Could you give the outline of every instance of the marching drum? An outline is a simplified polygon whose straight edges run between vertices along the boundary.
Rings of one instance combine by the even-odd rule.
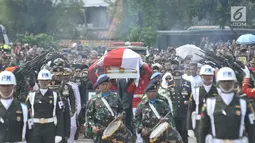
[[[114,134],[114,132],[115,134],[117,130],[118,131],[123,124],[123,122],[121,121],[117,121],[110,123],[106,129],[104,131],[102,136],[102,140],[106,140],[111,138]]]
[[[155,143],[153,142],[157,141],[158,137],[159,137],[169,128],[170,124],[166,122],[164,122],[160,124],[151,132],[150,136],[149,140],[150,138],[150,143]]]

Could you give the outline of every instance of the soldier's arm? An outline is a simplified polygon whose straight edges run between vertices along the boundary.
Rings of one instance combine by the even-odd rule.
[[[73,85],[73,90],[74,92],[76,105],[77,111],[77,115],[80,113],[81,109],[81,98],[78,85],[76,84]]]
[[[60,137],[64,136],[64,127],[63,116],[64,118],[63,113],[63,109],[64,105],[62,99],[61,101],[60,96],[58,96],[57,100],[56,109],[57,125],[56,137],[57,136],[62,136]]]
[[[249,142],[254,143],[255,143],[255,118],[254,107],[253,109],[252,104],[247,103],[248,107],[247,105],[247,109],[245,119],[245,126],[247,134],[248,134]]]
[[[86,118],[85,116],[86,120],[87,118],[87,122],[89,126],[95,126],[94,114],[95,110],[95,100],[94,99],[90,99],[90,101],[88,101],[87,106]]]
[[[163,115],[163,116],[167,116],[164,118],[166,118],[168,123],[172,124],[173,120],[172,113],[171,113],[168,105],[164,102],[162,103]]]
[[[207,105],[204,105],[202,110],[201,117],[201,122],[200,126],[199,131],[198,143],[204,143],[205,141],[206,136],[210,133],[211,129],[210,118],[207,113],[206,106]]]
[[[134,121],[135,125],[137,129],[137,132],[140,133],[141,133],[141,132],[143,128],[142,121],[142,103],[139,103],[138,107],[135,112]]]
[[[69,98],[71,109],[71,111],[69,111],[73,114],[72,115],[74,114],[76,109],[76,105],[74,91],[71,87],[69,90]]]
[[[246,94],[248,97],[255,97],[255,88],[250,88],[249,83],[250,85],[250,79],[249,78],[245,78],[243,81],[242,86],[242,92]]]

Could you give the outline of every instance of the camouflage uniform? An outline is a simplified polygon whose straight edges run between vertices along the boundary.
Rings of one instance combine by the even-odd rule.
[[[114,120],[116,115],[118,115],[122,110],[120,100],[118,95],[112,92],[109,92],[111,93],[107,96],[104,96],[104,97],[113,111],[115,116],[113,116],[112,116],[110,111],[108,109],[104,103],[101,98],[102,98],[103,93],[98,94],[97,96],[92,98],[88,105],[87,114],[86,113],[89,126],[95,126],[99,128],[100,130],[98,134],[94,134],[94,142],[99,143],[109,143],[114,142],[115,138],[117,141],[124,142],[125,139],[124,138],[125,130],[123,130],[114,134],[112,138],[105,141],[102,141],[102,135],[105,128]]]
[[[135,114],[135,124],[139,133],[141,134],[142,133],[142,129],[146,129],[147,133],[148,132],[147,136],[142,136],[143,140],[144,143],[149,143],[149,136],[152,131],[151,131],[154,127],[160,121],[156,116],[150,107],[149,104],[150,101],[147,98],[140,103],[139,104]],[[158,138],[156,142],[169,142],[174,141],[177,143],[182,143],[182,139],[180,135],[174,128],[170,126],[163,134],[163,135]],[[169,110],[168,106],[163,100],[157,99],[153,105],[156,109],[161,117],[164,117],[167,113],[168,115]],[[170,113],[166,118],[168,123],[171,124],[172,116]]]

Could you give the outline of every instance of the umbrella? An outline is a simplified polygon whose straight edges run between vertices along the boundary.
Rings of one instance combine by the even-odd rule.
[[[245,34],[243,35],[242,35],[237,39],[236,43],[241,44],[254,44],[255,42],[255,35],[251,34]]]
[[[202,59],[201,57],[196,54],[203,55],[204,55],[201,51],[201,49],[200,48],[195,46],[196,45],[185,44],[187,45],[184,45],[180,47],[176,48],[176,55],[184,59],[185,59],[187,56],[192,55],[192,61],[198,61]]]

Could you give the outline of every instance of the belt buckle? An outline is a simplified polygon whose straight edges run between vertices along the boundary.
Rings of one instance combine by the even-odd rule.
[[[232,140],[224,140],[223,143],[234,143],[234,141]]]
[[[45,124],[47,120],[44,118],[40,118],[40,122],[41,124]]]

